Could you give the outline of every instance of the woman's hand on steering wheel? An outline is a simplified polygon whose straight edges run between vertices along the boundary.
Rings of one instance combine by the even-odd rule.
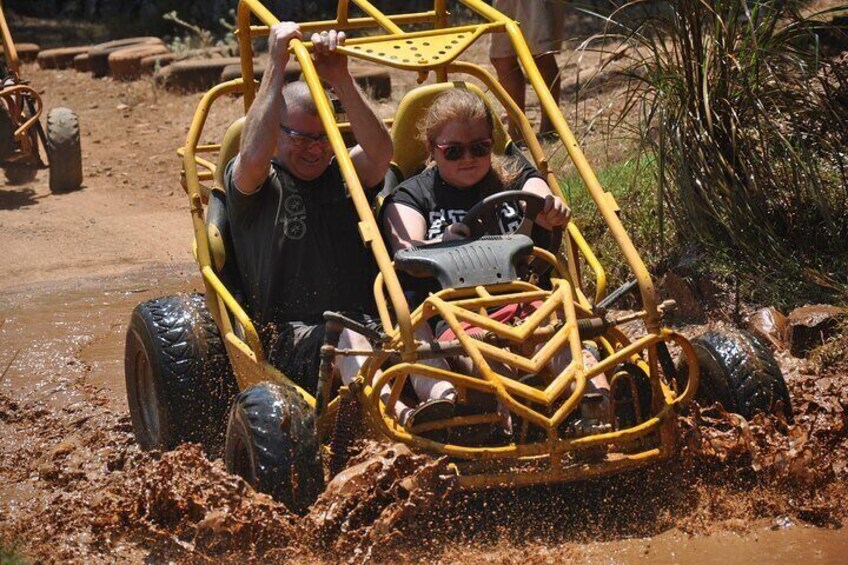
[[[535,222],[545,229],[550,230],[563,227],[568,224],[571,217],[571,210],[559,196],[547,195],[544,199],[543,207],[536,217]]]
[[[463,223],[459,222],[451,224],[446,227],[442,237],[442,241],[452,241],[466,239],[470,237],[471,233],[469,227]]]

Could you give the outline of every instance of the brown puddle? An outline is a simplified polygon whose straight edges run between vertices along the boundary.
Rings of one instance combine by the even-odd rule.
[[[579,484],[474,494],[456,492],[444,478],[446,462],[411,453],[401,446],[366,445],[344,477],[333,481],[309,514],[301,519],[224,471],[221,461],[208,462],[194,445],[163,454],[140,452],[133,439],[123,392],[123,334],[133,306],[149,298],[196,289],[198,281],[194,267],[148,269],[119,277],[64,282],[0,293],[0,371],[5,372],[0,388],[0,547],[13,545],[33,560],[108,563],[116,561],[204,563],[222,561],[291,562],[403,562],[560,563],[567,560],[618,563],[730,563],[844,562],[848,544],[845,528],[848,469],[848,367],[836,365],[820,375],[799,361],[781,357],[794,402],[796,423],[758,417],[748,423],[715,408],[692,411],[682,422],[682,457],[666,465],[621,476]]]

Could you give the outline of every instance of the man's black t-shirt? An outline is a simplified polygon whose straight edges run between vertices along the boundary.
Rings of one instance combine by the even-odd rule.
[[[490,170],[486,177],[473,186],[463,189],[454,187],[443,180],[435,165],[401,183],[385,204],[396,203],[411,207],[422,215],[426,221],[427,231],[424,239],[429,241],[441,236],[448,225],[462,221],[469,210],[486,196],[508,190],[520,190],[530,178],[542,178],[536,169],[525,159],[519,157],[521,165],[520,173],[508,186],[502,187],[494,172]],[[515,203],[504,203],[499,210],[500,225],[502,233],[511,233],[517,228],[523,217],[522,212]]]
[[[270,175],[256,193],[246,195],[237,190],[232,182],[234,160],[228,164],[225,174],[228,202],[227,209],[243,286],[250,309],[263,328],[270,322],[276,324],[295,321],[313,324],[323,323],[323,312],[327,310],[370,313],[375,311],[372,286],[377,270],[372,254],[363,244],[358,229],[359,219],[338,165],[335,159],[321,176],[311,181],[296,179],[277,163],[273,163]]]

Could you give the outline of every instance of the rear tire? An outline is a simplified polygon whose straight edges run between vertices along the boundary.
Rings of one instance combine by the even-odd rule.
[[[79,188],[82,183],[82,161],[79,122],[77,115],[68,108],[54,108],[48,114],[46,131],[48,156],[50,168],[50,190],[54,193],[64,193]]]
[[[4,159],[13,153],[15,149],[15,141],[14,134],[15,128],[8,110],[4,104],[0,103],[0,160]]]
[[[18,167],[10,167],[5,170],[5,175],[7,180],[10,185],[23,185],[31,182],[37,177],[37,169],[33,167],[27,167],[22,166]]]
[[[314,419],[314,411],[295,389],[266,382],[251,387],[239,394],[230,411],[224,458],[227,470],[242,477],[256,490],[270,495],[295,513],[303,514],[316,499],[325,486]]]
[[[237,391],[237,386],[216,326],[206,307],[203,296],[194,294],[158,298],[138,305],[133,312],[127,334],[125,353],[125,372],[128,403],[136,439],[143,449],[172,449],[183,442],[199,442],[211,456],[220,454],[226,429],[226,416],[230,401]]]
[[[744,331],[711,331],[696,338],[691,342],[696,354],[700,370],[700,384],[695,398],[704,406],[718,402],[727,410],[749,419],[758,413],[775,413],[782,412],[788,421],[792,421],[792,410],[788,390],[782,373],[771,351],[753,335]],[[680,374],[685,375],[688,371],[688,363],[683,358],[679,367]]]

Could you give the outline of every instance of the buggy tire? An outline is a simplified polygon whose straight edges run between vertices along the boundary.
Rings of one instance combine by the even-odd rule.
[[[251,387],[239,394],[230,411],[224,457],[227,470],[244,478],[255,490],[268,494],[297,514],[305,513],[324,488],[324,478],[314,417],[314,411],[294,388],[266,382]]]
[[[748,419],[759,413],[773,413],[782,412],[788,421],[792,422],[792,410],[788,390],[782,373],[771,351],[758,339],[748,332],[736,330],[732,331],[711,331],[695,338],[691,342],[697,356],[700,372],[700,384],[695,398],[704,406],[718,402],[727,410],[739,414]],[[688,373],[688,365],[685,358],[678,365],[682,375]]]
[[[38,169],[34,167],[17,166],[15,167],[10,167],[5,170],[5,175],[7,180],[10,185],[22,185],[30,183],[36,178]]]
[[[14,152],[15,148],[15,140],[14,136],[15,128],[8,110],[4,104],[0,103],[0,160],[3,160]]]
[[[82,160],[79,121],[77,115],[68,108],[54,108],[48,113],[46,130],[47,144],[47,151],[49,162],[49,185],[52,193],[62,193],[74,190],[80,187],[82,183]]]
[[[216,325],[207,309],[203,296],[198,294],[182,294],[150,300],[138,305],[133,311],[126,337],[125,356],[125,372],[127,396],[135,436],[142,448],[169,450],[185,442],[199,442],[210,457],[220,455],[226,430],[226,416],[230,401],[237,392],[237,385]]]

